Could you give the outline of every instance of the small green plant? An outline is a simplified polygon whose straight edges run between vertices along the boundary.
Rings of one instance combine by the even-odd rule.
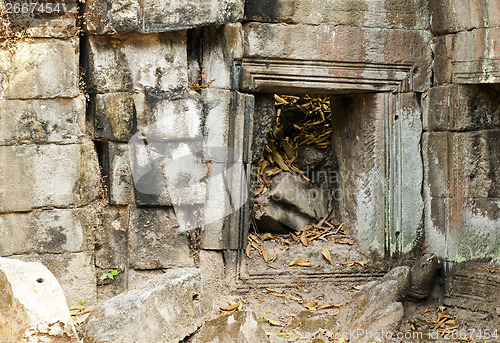
[[[79,302],[78,300],[78,305],[81,306],[85,307],[86,306],[86,302],[84,300],[80,300]]]
[[[117,267],[110,269],[107,273],[103,273],[100,277],[100,280],[104,280],[109,278],[109,279],[113,280],[115,276],[119,274],[120,272],[120,270],[118,266]]]

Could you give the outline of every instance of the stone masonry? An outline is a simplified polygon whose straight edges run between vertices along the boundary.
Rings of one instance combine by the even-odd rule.
[[[61,1],[60,11],[31,18],[7,12],[6,1],[0,1],[0,251],[1,256],[41,262],[59,279],[70,306],[82,300],[90,304],[121,292],[170,268],[201,266],[213,283],[235,279],[249,224],[250,185],[253,152],[262,148],[261,128],[266,119],[261,106],[271,94],[332,94],[336,129],[332,139],[342,192],[337,215],[348,227],[363,253],[380,259],[406,257],[426,249],[449,263],[497,259],[500,254],[500,8],[496,0],[190,0],[161,2],[146,0]],[[98,280],[101,274],[116,267],[120,272],[113,282]],[[266,115],[274,116],[272,106],[267,106]]]

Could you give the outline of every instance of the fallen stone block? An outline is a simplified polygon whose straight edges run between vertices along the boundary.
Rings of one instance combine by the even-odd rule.
[[[289,230],[297,231],[301,229],[306,225],[310,224],[313,219],[323,217],[326,213],[328,205],[328,200],[324,195],[322,189],[312,184],[302,180],[300,176],[289,173],[282,173],[282,175],[276,177],[272,191],[263,195],[256,199],[256,210],[255,217],[259,226],[265,231],[282,232]]]
[[[372,332],[389,332],[397,330],[403,318],[404,312],[402,302],[410,289],[411,272],[409,267],[396,267],[384,276],[381,280],[373,281],[363,286],[362,290],[354,296],[348,304],[340,310],[337,319],[342,332],[347,333],[351,330],[363,333],[358,342],[373,342],[372,338],[364,334]]]
[[[212,308],[211,299],[207,291],[204,279],[200,270],[192,268],[171,270],[142,283],[132,290],[114,297],[98,306],[87,319],[82,329],[84,342],[100,343],[109,342],[119,343],[148,342],[178,342],[198,329],[208,317]]]
[[[209,321],[204,324],[201,330],[199,343],[269,343],[269,339],[264,331],[261,327],[253,311],[249,310],[244,311],[239,311],[232,314],[223,316]]]
[[[37,262],[29,263],[14,259],[0,258],[0,309],[0,341],[6,343],[33,342],[42,343],[47,342],[56,343],[73,343],[78,341],[75,329],[73,325],[64,294],[57,280],[44,265]]]
[[[409,292],[409,298],[416,300],[423,300],[429,296],[438,267],[438,261],[437,257],[433,254],[427,253],[418,260],[411,269],[411,288]]]

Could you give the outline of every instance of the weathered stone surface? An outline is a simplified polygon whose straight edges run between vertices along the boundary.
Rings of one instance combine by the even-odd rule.
[[[408,253],[417,245],[417,241],[423,235],[423,200],[421,191],[424,177],[423,176],[422,145],[421,147],[422,133],[422,118],[421,107],[418,96],[413,93],[405,93],[400,96],[401,110],[399,116],[396,116],[395,129],[399,131],[400,141],[404,140],[404,144],[396,144],[396,150],[399,154],[398,158],[401,163],[400,179],[401,195],[401,227],[399,231],[395,236],[393,240],[399,240],[401,254]]]
[[[84,135],[85,129],[85,101],[83,95],[73,99],[41,100],[0,100],[0,145],[10,145],[18,143],[77,143],[81,141]]]
[[[9,99],[20,99],[66,97],[77,97],[80,92],[78,87],[79,77],[79,61],[78,54],[80,42],[76,39],[67,40],[47,39],[18,42],[15,50],[0,49],[0,98]]]
[[[437,84],[441,85],[453,82],[453,83],[462,84],[498,83],[500,78],[500,50],[497,43],[500,38],[500,28],[486,28],[482,29],[476,29],[438,37],[433,40],[433,45],[435,57],[433,69],[435,73],[434,77]]]
[[[78,341],[77,337],[66,302],[63,291],[55,278],[46,267],[39,263],[28,263],[13,259],[0,258],[0,296],[3,300],[0,305],[0,340],[7,343],[28,342],[47,342],[74,343]]]
[[[380,94],[376,95],[356,95],[336,98],[332,98],[332,107],[336,109],[336,114],[333,119],[332,126],[336,128],[333,134],[334,158],[338,164],[338,174],[341,179],[338,195],[334,195],[340,206],[338,217],[350,230],[355,240],[359,243],[361,251],[367,255],[370,251],[383,255],[385,238],[383,232],[380,228],[385,227],[383,214],[385,206],[383,196],[385,150],[384,143],[384,122],[387,115],[384,96]]]
[[[143,2],[136,0],[108,0],[104,1],[92,0],[86,3],[85,10],[87,18],[86,29],[95,34],[113,34],[127,32],[140,32],[144,33],[177,30],[182,30],[194,27],[235,22],[243,18],[244,0],[226,0],[220,1],[212,0],[208,1],[196,0],[181,1],[177,0],[166,3],[159,3],[149,0]]]
[[[431,198],[426,201],[426,245],[429,251],[441,258],[451,261],[461,262],[496,257],[500,244],[498,233],[498,229],[500,214],[500,201],[496,199],[487,199],[483,198],[471,199],[457,198],[453,199]]]
[[[198,329],[209,316],[212,308],[211,298],[207,291],[202,274],[198,269],[178,269],[169,271],[139,285],[134,289],[114,297],[97,307],[88,318],[83,328],[84,341],[95,342],[108,342],[112,341],[117,343],[148,342],[178,342]]]
[[[296,329],[300,332],[305,333],[312,334],[316,332],[320,329],[325,329],[331,332],[336,332],[337,328],[337,321],[334,317],[327,313],[317,313],[305,310],[300,312],[291,320],[287,326],[287,328],[292,329]]]
[[[431,131],[459,131],[485,129],[491,129],[496,127],[500,127],[500,99],[498,96],[499,89],[492,85],[447,85],[449,86],[434,87],[430,89],[427,96],[423,100],[423,119],[425,129]]]
[[[130,214],[128,244],[129,254],[129,266],[136,269],[151,269],[193,266],[193,261],[190,257],[189,246],[187,232],[180,230],[174,211],[170,208],[144,208],[130,207]]]
[[[209,321],[204,324],[201,330],[200,338],[197,342],[210,343],[268,343],[269,339],[260,325],[253,311],[249,310],[239,311],[232,314],[223,316]]]
[[[324,196],[322,189],[312,184],[308,184],[300,176],[289,173],[281,173],[283,174],[274,178],[274,183],[270,192],[266,193],[255,200],[256,204],[255,210],[255,218],[259,227],[264,231],[279,232],[286,232],[286,230],[298,231],[308,224],[315,218],[321,218],[325,216],[328,205],[328,198]]]
[[[477,28],[500,26],[500,9],[494,1],[466,0],[448,0],[444,1],[436,0],[430,0],[429,5],[432,21],[432,30],[435,34],[452,33],[460,31],[465,31]]]
[[[89,210],[83,209],[72,209],[70,210],[38,210],[27,213],[9,213],[0,215],[0,256],[4,256],[35,253],[53,253],[78,252],[89,249],[93,246],[91,240],[91,233],[94,227],[97,223],[96,217]]]
[[[201,271],[202,271],[206,281],[208,289],[210,289],[212,294],[216,294],[216,293],[224,282],[226,275],[225,270],[226,266],[225,265],[224,256],[222,251],[206,250],[199,250],[199,267]]]
[[[80,145],[76,144],[64,145],[57,145],[51,144],[38,146],[32,145],[6,146],[0,146],[0,158],[2,165],[0,172],[0,212],[25,211],[39,207],[66,207],[74,205],[84,205],[96,199],[99,195],[99,172],[96,154],[92,145],[88,144]]]
[[[243,35],[241,23],[234,23],[219,27],[213,26],[204,28],[203,43],[203,69],[206,73],[206,83],[210,82],[210,88],[232,89],[234,77],[234,73],[233,62],[243,58]]]
[[[252,147],[251,162],[256,163],[260,160],[267,142],[267,135],[271,129],[274,120],[276,116],[275,100],[272,95],[256,95],[255,98],[254,125],[254,134],[252,138]]]
[[[132,203],[134,195],[134,189],[132,175],[132,171],[130,165],[129,144],[109,142],[108,144],[109,164],[108,176],[109,180],[109,193],[110,203],[113,205],[127,205]]]
[[[245,15],[248,19],[260,21],[295,23],[318,25],[325,24],[368,27],[387,28],[427,29],[430,25],[427,1],[417,0],[406,1],[382,0],[371,1],[359,0],[344,1],[340,0],[329,0],[325,1],[317,0],[251,0],[246,2],[245,9]]]
[[[394,279],[375,281],[365,284],[362,290],[355,295],[347,305],[340,309],[337,319],[344,334],[348,335],[350,330],[362,330],[362,334],[357,338],[357,342],[375,342],[374,338],[368,335],[369,332],[394,332],[399,326],[403,318],[404,312],[403,306],[401,302],[401,285]]]
[[[301,145],[298,150],[297,165],[300,169],[309,168],[313,168],[317,167],[320,163],[325,161],[326,157],[325,153],[319,149],[314,146],[308,145]]]
[[[423,256],[412,266],[411,271],[411,287],[408,294],[409,297],[414,300],[423,300],[429,296],[432,288],[437,271],[438,267],[438,261],[437,256],[431,253],[428,253]]]
[[[431,132],[429,133],[424,133],[422,141],[424,168],[424,190],[426,197],[447,197],[449,193],[449,174],[448,170],[449,166],[449,154],[448,150],[449,132]]]
[[[434,85],[446,85],[452,83],[453,69],[451,57],[447,50],[451,50],[451,46],[453,43],[453,35],[446,35],[444,36],[440,36],[434,37],[432,43],[432,47],[434,54],[434,58],[432,63],[433,75],[433,81]]]
[[[95,235],[95,263],[97,275],[100,277],[103,273],[107,273],[111,269],[117,269],[121,272],[111,280],[107,279],[103,280],[99,280],[97,287],[98,300],[108,299],[120,293],[127,289],[128,270],[126,269],[128,264],[127,259],[127,240],[128,218],[128,207],[112,207],[106,207],[100,214],[100,225],[96,228]]]
[[[91,102],[94,128],[94,138],[100,140],[104,140],[122,142],[126,143],[136,132],[136,111],[133,98],[130,94],[124,93],[111,93],[109,94],[97,94],[94,100]]]
[[[21,33],[25,34],[29,37],[39,38],[40,37],[66,38],[73,37],[77,35],[76,21],[77,17],[77,1],[73,0],[67,0],[63,1],[53,2],[48,6],[26,7],[29,3],[19,3],[21,8],[12,7],[9,14],[2,12],[0,16],[3,25],[0,29],[0,36],[4,36],[5,32],[12,34],[17,34]],[[15,4],[15,2],[5,2],[8,3]],[[19,10],[22,13],[15,13]]]
[[[500,247],[500,234],[498,229],[500,226],[500,199],[487,199],[480,198],[476,199],[451,199],[450,229],[455,233],[450,237],[453,241],[454,236],[458,240],[456,248],[456,254],[455,261],[460,262],[492,258],[497,258]]]
[[[500,154],[500,129],[473,132],[455,133],[451,134],[449,151],[450,159],[450,191],[453,196],[461,198],[500,198],[500,162],[498,158]]]
[[[270,60],[277,59],[309,61],[327,61],[352,62],[362,69],[369,63],[375,63],[381,67],[385,65],[413,65],[413,75],[412,86],[415,91],[424,91],[430,86],[431,67],[430,34],[425,31],[374,29],[324,25],[320,26],[302,25],[268,24],[252,22],[244,25],[245,52],[244,57],[248,59],[259,59]],[[358,79],[364,79],[360,74]],[[244,88],[248,86],[244,84]]]
[[[202,122],[203,106],[202,99],[199,94],[193,91],[169,92],[164,92],[146,91],[143,98],[141,95],[135,97],[135,105],[137,109],[137,128],[144,136],[153,135],[153,143],[159,139],[165,140],[172,139],[193,139],[201,137],[202,129]],[[165,141],[157,143],[165,143]]]
[[[65,294],[67,303],[70,307],[77,305],[79,301],[83,300],[89,305],[95,304],[96,300],[96,277],[93,254],[90,252],[82,252],[78,253],[48,254],[15,255],[14,257],[27,262],[40,262],[50,270],[58,280]]]
[[[96,233],[95,260],[95,265],[101,268],[108,269],[127,265],[127,232],[129,223],[128,208],[126,207],[107,207],[100,215],[101,225],[97,226]]]
[[[88,87],[90,92],[95,93],[142,91],[147,88],[166,91],[176,88],[187,88],[187,68],[186,35],[185,31],[146,35],[130,34],[116,37],[100,36],[89,36],[88,67]]]

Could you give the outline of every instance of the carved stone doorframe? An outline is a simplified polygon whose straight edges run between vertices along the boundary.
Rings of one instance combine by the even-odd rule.
[[[382,217],[383,242],[372,249],[380,256],[396,257],[411,250],[418,237],[418,232],[402,235],[404,199],[402,189],[404,175],[403,171],[405,162],[402,158],[401,135],[400,122],[398,118],[402,113],[401,94],[413,91],[413,65],[405,65],[300,60],[280,59],[243,59],[243,61],[235,65],[235,74],[239,80],[239,90],[247,93],[318,94],[337,94],[382,93],[384,98],[384,171]],[[412,237],[413,242],[403,241],[408,236]],[[409,227],[405,230],[418,229]],[[421,194],[414,194],[418,198]]]

